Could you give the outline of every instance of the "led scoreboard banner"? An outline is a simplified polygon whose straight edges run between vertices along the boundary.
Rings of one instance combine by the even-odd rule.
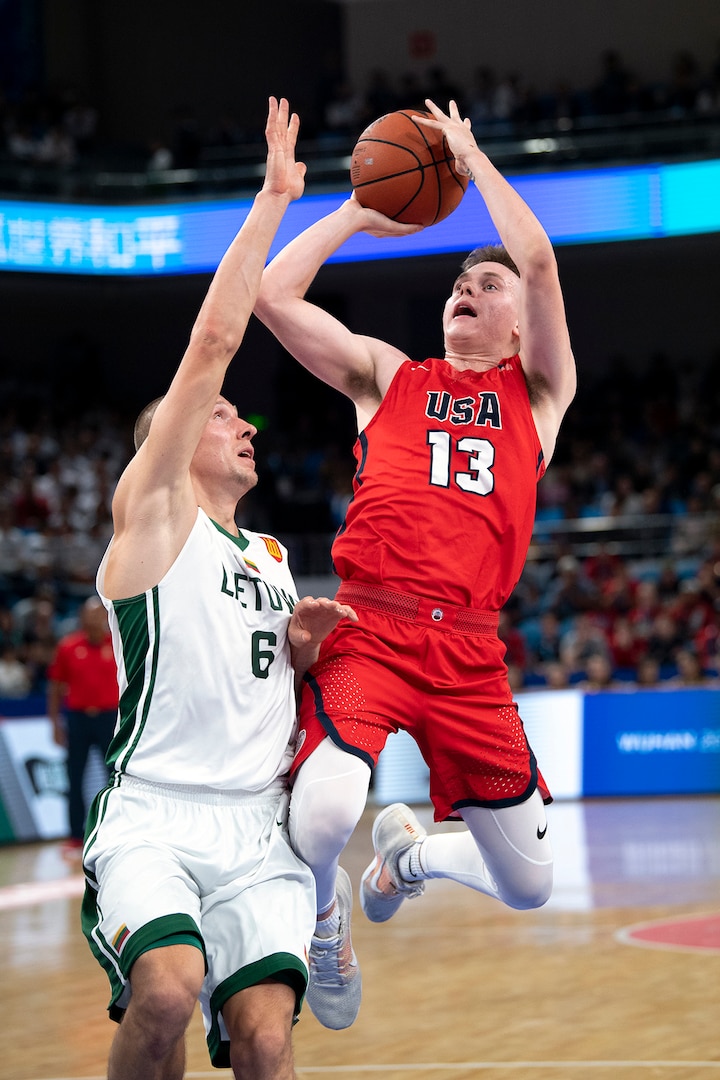
[[[112,206],[0,199],[0,271],[117,276],[137,276],[212,273],[248,212],[252,198],[243,199]],[[720,231],[720,160],[700,162],[588,169],[508,177],[511,183],[540,219],[555,245],[649,239]],[[408,237],[379,239],[363,234],[352,237],[328,260],[335,263],[449,253],[496,241],[497,235],[478,192],[471,186],[457,210],[442,222]],[[271,250],[271,256],[314,221],[335,209],[348,196],[348,192],[307,196],[289,206]]]

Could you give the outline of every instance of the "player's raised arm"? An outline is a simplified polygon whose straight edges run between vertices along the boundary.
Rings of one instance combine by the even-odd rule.
[[[475,141],[469,120],[461,118],[456,103],[451,101],[447,115],[429,99],[426,103],[433,118],[419,122],[442,129],[460,170],[467,172],[480,192],[504,246],[519,268],[522,283],[519,320],[521,357],[527,375],[545,395],[548,408],[558,425],[575,392],[576,376],[556,260],[552,245],[542,225],[530,208],[494,166]]]
[[[270,98],[266,128],[267,158],[265,181],[242,225],[221,260],[190,333],[189,343],[169,388],[155,410],[146,439],[122,475],[113,500],[114,541],[107,571],[107,595],[126,596],[157,581],[172,563],[192,527],[199,505],[189,469],[204,430],[215,410],[227,369],[242,341],[253,306],[271,244],[288,204],[303,193],[305,167],[293,158],[300,121],[283,99]]]
[[[358,408],[360,427],[375,409],[395,369],[406,358],[400,351],[376,339],[354,334],[338,320],[304,297],[322,265],[353,235],[364,231],[375,236],[405,235],[418,231],[418,227],[394,222],[374,210],[363,208],[353,195],[336,210],[311,225],[278,253],[265,270],[254,312],[294,357],[315,375],[352,399]]]

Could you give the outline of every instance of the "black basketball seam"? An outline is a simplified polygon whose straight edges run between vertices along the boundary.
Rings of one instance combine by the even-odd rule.
[[[391,215],[391,220],[395,220],[408,208],[421,192],[425,182],[425,167],[418,163],[418,167],[406,170],[404,172],[387,174],[365,182],[357,183],[353,185],[357,191],[365,187],[371,187],[378,182],[416,173],[419,173],[420,182],[418,188],[413,194],[411,198]]]
[[[442,148],[444,152],[443,157],[436,159],[432,150],[432,146],[422,125],[416,123],[415,116],[419,115],[429,117],[430,113],[419,110],[415,113],[411,113],[405,110],[399,110],[408,120],[422,138],[428,150],[432,156],[431,164],[420,166],[424,170],[430,168],[434,169],[436,180],[435,190],[437,194],[436,211],[430,226],[437,222],[442,206],[442,184],[438,167],[442,164],[446,165],[454,182],[460,183],[452,165],[455,156],[449,153],[449,148],[443,133],[442,138]]]
[[[391,140],[379,138],[370,137],[367,139],[360,139],[355,146],[363,146],[367,143],[373,143],[379,145],[392,147],[396,149],[401,149],[411,155],[415,159],[418,168],[424,168],[420,159],[416,153],[411,147],[403,146]],[[414,170],[403,170],[403,172],[398,174],[394,173],[387,175],[402,175],[407,172]]]

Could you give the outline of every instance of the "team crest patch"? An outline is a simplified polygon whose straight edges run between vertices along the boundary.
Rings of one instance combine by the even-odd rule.
[[[272,558],[278,562],[282,562],[282,553],[278,542],[275,538],[267,536],[262,536],[262,538],[268,551]]]
[[[119,955],[126,940],[129,936],[130,932],[127,926],[123,924],[112,939],[112,945],[118,955]]]

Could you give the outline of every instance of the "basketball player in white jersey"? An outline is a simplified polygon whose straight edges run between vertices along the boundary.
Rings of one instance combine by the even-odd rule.
[[[298,601],[285,550],[275,538],[237,529],[236,504],[257,482],[252,440],[256,430],[221,393],[225,373],[243,338],[272,240],[287,206],[303,192],[305,167],[293,159],[299,121],[284,101],[270,98],[266,134],[268,149],[265,181],[244,223],[220,263],[190,335],[188,347],[166,394],[143,411],[135,428],[136,453],[120,479],[113,502],[114,535],[98,571],[97,589],[108,611],[118,669],[120,707],[108,758],[112,779],[94,801],[85,836],[83,929],[111,984],[110,1016],[121,1022],[109,1053],[108,1080],[182,1080],[185,1064],[185,1033],[199,999],[212,1063],[252,1080],[291,1080],[294,1076],[291,1030],[308,983],[307,952],[315,922],[315,893],[312,872],[293,852],[288,840],[286,776],[294,753],[296,680],[317,655],[318,642],[352,609],[328,599]]]

